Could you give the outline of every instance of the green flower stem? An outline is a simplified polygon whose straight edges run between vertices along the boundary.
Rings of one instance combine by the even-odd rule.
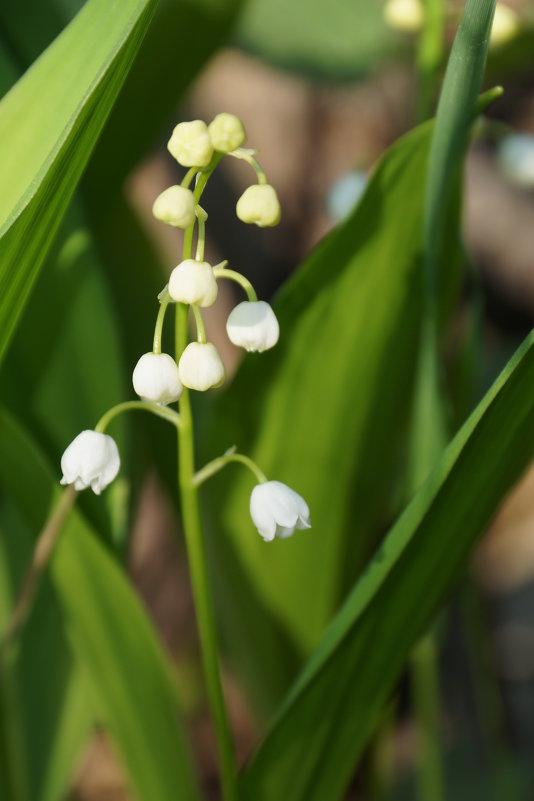
[[[418,757],[417,775],[418,789],[418,797],[423,801],[444,801],[445,795],[443,770],[438,732],[440,715],[439,702],[439,685],[435,633],[430,633],[420,641],[412,655],[411,670],[412,689],[418,726],[417,733],[419,739],[417,751]]]
[[[198,487],[212,476],[218,472],[231,462],[238,462],[245,465],[254,475],[257,479],[259,483],[266,483],[268,479],[252,459],[231,449],[221,456],[211,461],[200,470],[195,473],[193,477],[193,484]]]
[[[31,608],[41,577],[49,562],[65,522],[73,506],[78,494],[73,485],[69,485],[62,493],[53,511],[37,539],[30,564],[23,579],[16,603],[5,631],[0,642],[0,676],[10,647],[27,618]]]
[[[204,324],[200,310],[197,305],[191,305],[194,317],[197,330],[197,341],[202,344],[205,344],[207,340],[205,330]]]
[[[237,283],[243,288],[247,295],[249,301],[253,302],[257,302],[258,298],[256,293],[251,283],[243,275],[236,271],[222,267],[214,267],[213,271],[216,278],[228,279]]]
[[[181,186],[188,189],[193,178],[198,171],[198,167],[191,167],[187,172],[181,182]]]
[[[181,417],[175,410],[163,405],[147,401],[136,401],[134,400],[121,403],[111,408],[102,416],[95,427],[95,431],[103,433],[114,418],[123,412],[135,410],[147,411],[172,423],[175,427],[179,428],[181,424]]]
[[[183,524],[191,577],[207,692],[214,726],[219,758],[223,801],[237,801],[234,747],[222,687],[219,668],[217,639],[212,599],[208,577],[206,555],[197,488],[194,483],[194,435],[189,390],[185,387],[179,403],[182,423],[179,433],[179,447],[178,451],[179,479]],[[187,341],[187,305],[177,303],[176,333],[177,347],[177,357],[182,353]]]
[[[189,182],[196,171],[197,177],[195,188],[193,192],[196,205],[198,203],[209,178],[222,157],[222,154],[215,152],[210,163],[205,169],[199,171],[197,168],[191,168],[188,172],[182,183],[184,186],[184,182],[191,173],[191,178],[189,178]],[[185,229],[183,251],[183,259],[191,258],[193,237],[195,223],[194,222]]]
[[[193,478],[195,473],[194,460],[194,431],[189,392],[185,386],[179,402],[181,421],[179,432],[178,453],[179,476],[178,481],[181,500],[183,525],[193,591],[207,693],[215,732],[220,770],[222,794],[224,801],[237,801],[236,773],[234,748],[221,681],[218,657],[218,649],[213,602],[208,578],[207,563],[198,494]],[[176,360],[178,361],[188,342],[188,306],[179,302],[176,306]],[[197,205],[212,172],[222,156],[216,153],[207,169],[198,174],[194,195]],[[193,230],[194,226],[189,226],[184,237],[183,259],[191,258]]]
[[[261,186],[267,184],[267,180],[266,175],[261,166],[253,155],[256,151],[251,152],[244,148],[237,148],[236,150],[229,153],[228,155],[238,159],[246,161],[254,170],[257,174],[258,182]]]
[[[444,56],[445,0],[425,0],[425,6],[424,25],[419,39],[416,60],[417,64],[418,76],[417,121],[421,123],[432,116],[439,82],[439,72]]]
[[[157,317],[154,334],[153,345],[153,352],[156,354],[161,354],[161,350],[162,332],[165,314],[170,300],[168,285],[158,297],[160,301],[160,306]]]
[[[207,219],[207,213],[197,204],[198,233],[196,253],[195,257],[196,261],[204,261],[205,241],[205,223]]]

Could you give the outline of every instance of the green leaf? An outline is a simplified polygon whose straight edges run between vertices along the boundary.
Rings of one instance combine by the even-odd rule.
[[[180,725],[175,693],[169,665],[147,616],[122,573],[78,512],[74,511],[70,515],[52,561],[51,574],[75,653],[87,671],[96,699],[122,758],[128,775],[140,801],[170,801],[196,799],[198,795]],[[38,531],[59,493],[55,488],[56,478],[29,438],[6,412],[0,412],[0,483],[13,497],[32,528]]]
[[[142,38],[154,8],[154,0],[126,0],[115,6],[111,15],[108,0],[89,0],[80,13],[0,103],[0,169],[3,179],[3,189],[0,199],[0,359],[4,353],[46,252]]]
[[[22,316],[2,369],[0,402],[9,407],[40,444],[54,463],[66,446],[79,431],[94,426],[105,411],[132,394],[130,379],[132,365],[125,369],[120,341],[121,332],[116,320],[116,312],[105,276],[78,204],[75,200],[69,209]],[[101,536],[117,543],[124,543],[127,532],[128,469],[101,499],[86,493],[80,499],[82,507]],[[123,417],[113,424],[112,436],[117,440],[124,462],[130,467],[130,452],[125,434],[129,432],[128,420]],[[95,326],[95,309],[98,309],[98,324]]]
[[[237,30],[239,44],[279,66],[327,79],[337,79],[361,77],[375,67],[386,56],[391,56],[399,53],[403,40],[384,24],[382,3],[365,0],[344,0],[328,5],[322,0],[296,0],[289,4],[283,0],[249,0]]]
[[[312,530],[266,546],[258,536],[247,513],[252,480],[248,472],[234,468],[213,481],[219,520],[258,596],[304,651],[316,643],[330,617],[371,552],[376,534],[392,518],[391,487],[398,467],[411,397],[421,309],[421,236],[425,170],[432,128],[428,123],[399,141],[379,164],[355,213],[346,223],[325,239],[288,283],[274,305],[282,333],[278,347],[265,354],[247,357],[232,386],[215,406],[203,456],[212,457],[234,444],[256,460],[268,477],[286,482],[305,497],[311,509]],[[447,261],[449,283],[453,280],[458,261],[456,241],[457,208],[451,210],[451,248]]]
[[[445,452],[441,460],[384,541],[362,579],[356,585],[288,695],[268,735],[243,775],[242,798],[269,801],[283,797],[290,801],[318,801],[339,799],[414,642],[429,624],[465,562],[470,549],[506,495],[532,459],[534,436],[534,404],[531,397],[534,384],[534,334],[529,336]]]
[[[0,720],[11,751],[11,757],[0,771],[4,779],[11,779],[11,786],[16,780],[16,768],[20,767],[22,797],[37,801],[52,801],[64,797],[72,775],[73,766],[88,735],[95,718],[94,704],[87,691],[87,681],[80,668],[74,661],[66,640],[64,628],[55,593],[49,578],[45,576],[36,598],[33,613],[21,634],[15,658],[3,674],[0,683],[5,688],[7,683],[9,688]],[[0,584],[3,589],[0,599],[0,631],[4,631],[15,596],[31,556],[33,540],[31,529],[7,500],[3,499],[0,505]],[[13,788],[3,793],[8,801],[14,801],[19,797]]]
[[[264,787],[262,799],[274,799],[291,781],[291,801],[301,799],[340,798],[411,646],[430,621],[471,546],[503,496],[528,462],[528,447],[507,453],[508,439],[515,439],[516,428],[507,431],[502,424],[508,414],[517,415],[525,427],[524,437],[531,433],[534,414],[524,390],[522,371],[533,373],[532,340],[528,342],[453,442],[444,457],[386,539],[362,580],[356,585],[289,694],[257,758],[245,775],[245,797],[251,797],[252,786]],[[447,203],[454,185],[450,173],[456,173],[466,144],[480,86],[495,0],[470,0],[454,44],[432,142],[424,214],[425,304],[420,378],[434,378],[426,385],[434,394],[419,393],[417,397],[426,401],[419,410],[429,418],[436,409],[436,346],[439,264],[448,232]],[[500,435],[497,447],[503,457],[497,470],[491,462],[491,450]],[[418,454],[428,456],[427,445]],[[429,458],[418,460],[426,468]]]

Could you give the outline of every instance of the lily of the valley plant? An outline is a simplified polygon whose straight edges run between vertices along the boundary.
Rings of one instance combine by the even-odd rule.
[[[277,195],[254,156],[255,151],[242,148],[246,135],[242,122],[232,114],[220,114],[208,125],[202,121],[183,122],[175,126],[167,148],[180,165],[189,168],[181,184],[167,189],[154,200],[153,213],[160,221],[185,230],[182,259],[172,272],[168,283],[158,295],[159,305],[151,351],[140,356],[133,372],[133,388],[141,400],[127,401],[112,408],[98,422],[94,431],[86,430],[76,436],[62,456],[62,484],[73,484],[76,491],[91,487],[97,495],[116,477],[121,463],[116,443],[105,431],[112,420],[120,413],[134,409],[142,409],[164,418],[177,428],[179,443],[179,480],[184,526],[194,592],[207,688],[217,736],[223,793],[226,800],[236,799],[233,745],[221,686],[211,594],[207,579],[203,536],[197,492],[199,485],[230,462],[239,462],[252,471],[257,482],[250,496],[250,515],[261,537],[267,542],[292,535],[296,529],[310,528],[310,514],[307,504],[297,492],[279,481],[269,480],[252,460],[232,448],[196,472],[194,463],[193,426],[189,390],[204,391],[220,386],[225,380],[225,370],[215,344],[207,341],[201,310],[212,305],[217,297],[219,280],[232,280],[241,286],[248,297],[233,309],[227,321],[227,335],[233,343],[251,352],[262,352],[275,346],[279,337],[279,324],[271,306],[258,298],[250,282],[240,273],[228,267],[226,262],[213,266],[204,260],[206,213],[200,204],[202,194],[211,175],[224,155],[245,160],[255,169],[258,182],[247,188],[237,202],[236,213],[241,221],[264,227],[277,225],[281,213]],[[162,353],[162,330],[168,311],[174,305],[177,349],[174,355]],[[189,325],[194,321],[195,339],[189,342]],[[196,231],[196,249],[193,255],[193,242]],[[169,406],[177,401],[177,411]]]

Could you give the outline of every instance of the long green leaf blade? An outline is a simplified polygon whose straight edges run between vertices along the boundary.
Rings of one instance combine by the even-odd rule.
[[[214,481],[212,492],[218,492],[217,515],[258,595],[303,650],[315,644],[334,610],[371,553],[377,530],[389,521],[388,501],[410,406],[421,309],[421,236],[425,170],[432,130],[431,122],[410,133],[396,144],[379,163],[355,215],[323,241],[284,288],[275,305],[281,332],[280,344],[273,351],[246,359],[232,386],[215,406],[205,457],[212,457],[234,443],[256,460],[269,477],[286,482],[306,498],[312,513],[312,531],[283,542],[274,542],[266,549],[245,512],[253,482],[247,472],[235,470]],[[449,281],[458,265],[458,238],[454,237],[447,265]],[[451,230],[456,230],[457,208],[451,210]],[[347,523],[355,520],[355,531]],[[215,549],[222,537],[216,536]]]
[[[52,561],[52,576],[75,652],[88,672],[97,702],[121,755],[131,782],[140,801],[190,801],[199,798],[180,724],[175,693],[168,662],[146,615],[122,573],[78,512],[74,511],[70,516]],[[41,526],[58,492],[54,475],[29,438],[7,413],[0,411],[0,484],[12,496],[34,530]]]
[[[340,798],[354,764],[361,752],[413,643],[429,623],[465,561],[470,548],[494,514],[506,492],[513,486],[532,458],[534,437],[534,406],[531,395],[534,384],[534,334],[530,335],[448,448],[442,459],[391,531],[360,582],[355,587],[288,696],[270,732],[243,776],[243,798],[270,801],[284,796],[289,801],[316,801]]]
[[[155,6],[155,0],[124,0],[110,3],[106,0],[89,0],[80,13],[0,103],[0,169],[3,189],[0,199],[0,359],[4,353],[21,311],[61,218],[142,39]]]

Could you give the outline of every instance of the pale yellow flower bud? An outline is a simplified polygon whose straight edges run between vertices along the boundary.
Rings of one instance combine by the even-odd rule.
[[[408,33],[416,33],[420,31],[423,25],[424,19],[424,9],[421,0],[387,0],[383,10],[384,19],[389,26],[395,29]]]
[[[260,227],[275,226],[280,221],[281,213],[280,205],[275,189],[271,186],[267,184],[262,185],[258,184],[248,187],[238,200],[236,207],[236,212],[239,219],[246,223],[254,223]]]
[[[190,167],[194,166],[203,167],[208,166],[213,154],[213,147],[210,138],[207,125],[200,120],[179,123],[174,129],[167,146],[170,153],[182,166]]]
[[[191,389],[202,391],[219,386],[225,381],[225,369],[216,347],[211,343],[204,343],[192,342],[185,348],[179,361],[179,376],[183,385]]]
[[[157,197],[152,207],[153,215],[158,219],[172,226],[185,229],[195,221],[195,200],[191,190],[181,186],[176,185],[168,188]]]
[[[242,121],[236,116],[229,113],[220,113],[214,119],[208,127],[210,138],[214,149],[223,153],[229,153],[242,145],[246,138],[246,134]]]
[[[212,306],[217,296],[218,288],[213,269],[209,263],[196,261],[192,259],[186,259],[177,266],[171,274],[169,282],[169,294],[174,301],[189,304],[193,304],[203,307]]]
[[[495,11],[493,23],[490,36],[490,46],[494,47],[504,45],[516,36],[520,29],[520,19],[518,14],[510,7],[502,3],[497,3]]]

